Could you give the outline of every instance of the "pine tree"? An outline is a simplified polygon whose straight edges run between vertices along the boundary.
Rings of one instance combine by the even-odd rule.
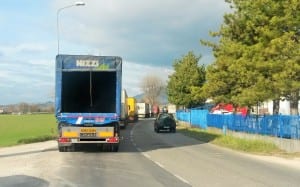
[[[201,92],[201,88],[205,81],[205,68],[203,65],[199,67],[198,63],[201,57],[202,56],[197,56],[192,52],[188,52],[188,54],[184,56],[180,59],[175,60],[173,65],[175,72],[169,76],[169,79],[167,87],[167,91],[169,102],[178,105],[188,107],[188,108],[203,104],[206,100]]]
[[[202,41],[203,44],[212,47],[216,60],[207,70],[207,84],[204,89],[211,95],[213,99],[219,102],[230,102],[237,105],[250,106],[270,99],[277,101],[282,97],[290,99],[294,103],[298,103],[300,86],[299,82],[300,70],[299,47],[300,25],[300,16],[299,12],[300,6],[298,0],[280,0],[276,1],[270,0],[251,0],[247,1],[241,0],[226,0],[234,11],[224,16],[224,22],[219,31],[211,34],[214,37],[219,37],[219,43],[215,44],[210,42]]]

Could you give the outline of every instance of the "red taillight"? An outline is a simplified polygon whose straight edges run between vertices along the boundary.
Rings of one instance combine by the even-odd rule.
[[[117,137],[110,137],[112,138],[107,138],[106,141],[108,143],[118,143],[119,142],[119,138]]]
[[[62,143],[66,143],[70,142],[70,139],[68,138],[60,138],[59,137],[58,142]]]

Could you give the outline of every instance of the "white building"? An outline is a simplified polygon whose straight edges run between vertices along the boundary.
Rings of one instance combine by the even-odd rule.
[[[268,114],[272,115],[273,113],[273,101],[266,101],[268,102],[261,103],[258,107],[258,114]],[[280,101],[280,104],[279,113],[283,115],[290,115],[290,102],[286,100],[282,101]],[[252,113],[257,113],[257,107],[254,107]],[[300,111],[300,100],[298,103],[298,111]]]

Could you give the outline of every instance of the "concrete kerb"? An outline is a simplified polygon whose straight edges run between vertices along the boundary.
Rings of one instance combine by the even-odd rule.
[[[18,155],[24,155],[34,153],[49,151],[53,151],[57,150],[57,141],[55,140],[52,140],[48,141],[35,143],[25,144],[8,147],[0,147],[0,158],[3,157],[13,156]]]

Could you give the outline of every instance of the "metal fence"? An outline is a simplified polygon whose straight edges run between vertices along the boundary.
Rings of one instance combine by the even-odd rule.
[[[177,111],[176,116],[178,120],[187,122],[190,124],[201,128],[214,127],[221,129],[226,129],[234,131],[273,136],[285,138],[300,139],[300,116],[274,115],[259,116],[255,115],[251,115],[245,116],[233,114],[226,115],[218,114],[210,114],[208,110],[191,109],[189,110],[181,111]]]

